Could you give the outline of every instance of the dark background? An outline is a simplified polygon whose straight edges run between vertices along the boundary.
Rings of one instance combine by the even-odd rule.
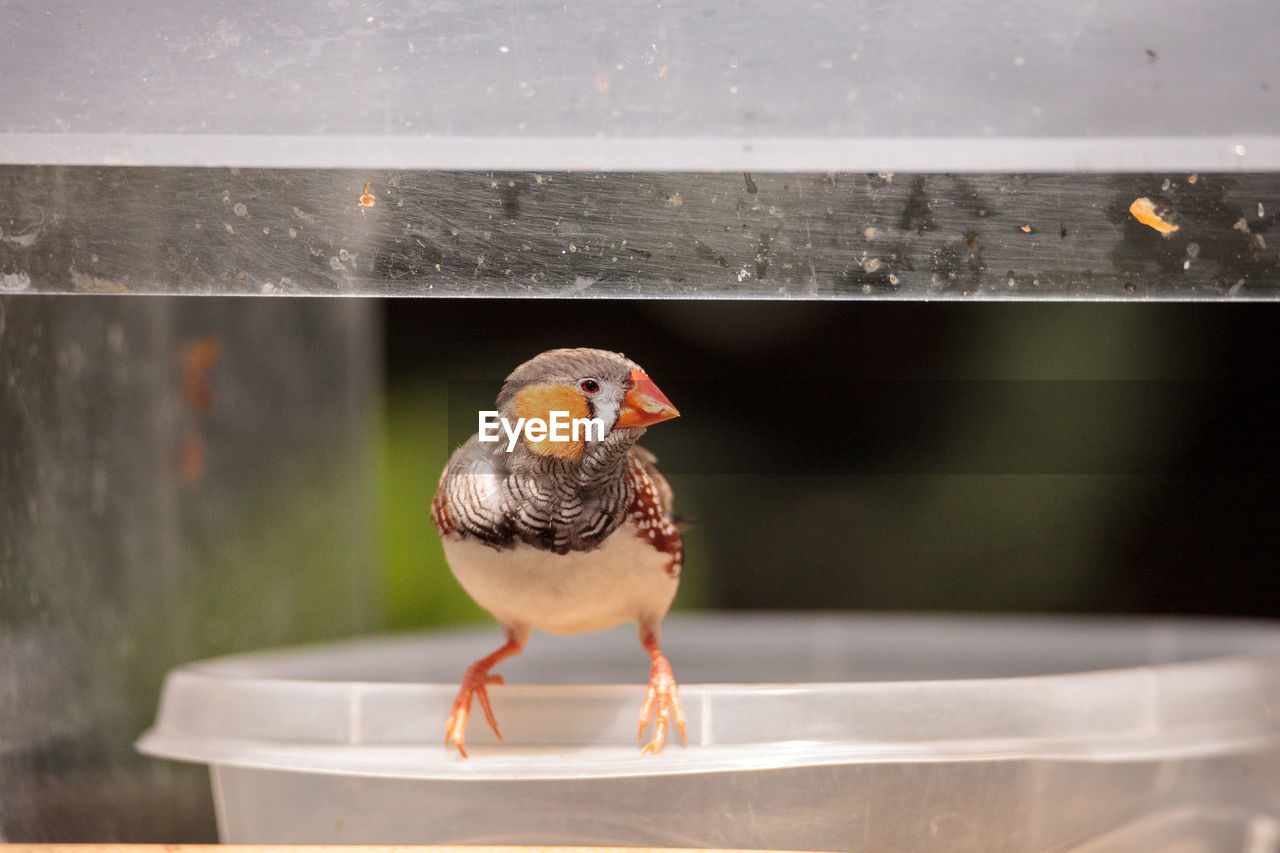
[[[622,351],[642,365],[681,410],[681,419],[651,429],[645,439],[676,487],[678,510],[694,520],[679,606],[702,608],[820,608],[1280,615],[1276,589],[1277,399],[1276,337],[1280,311],[1269,305],[1064,303],[1030,304],[460,300],[387,300],[385,304],[389,413],[406,441],[427,441],[431,452],[406,476],[434,485],[442,459],[474,429],[475,411],[491,400],[505,375],[521,361],[554,346],[594,346]],[[405,546],[406,584],[424,588],[422,571],[442,573],[437,543],[424,534]],[[433,614],[429,600],[450,581],[441,573],[425,587],[426,602],[401,601],[397,627],[454,620],[452,613]],[[447,406],[448,431],[417,429]]]

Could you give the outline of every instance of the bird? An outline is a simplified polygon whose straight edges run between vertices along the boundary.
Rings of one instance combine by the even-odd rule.
[[[662,622],[676,595],[683,561],[682,537],[673,513],[673,492],[651,453],[636,445],[649,426],[680,416],[678,411],[640,366],[620,353],[590,347],[547,350],[517,367],[506,379],[495,401],[505,431],[537,417],[546,423],[557,412],[601,422],[596,431],[550,433],[526,428],[511,439],[487,440],[482,428],[452,454],[441,476],[430,510],[452,572],[465,591],[502,625],[507,642],[466,669],[446,726],[445,744],[466,757],[465,732],[473,698],[478,700],[488,724],[502,741],[486,687],[504,683],[493,667],[523,650],[533,629],[563,635],[599,630],[630,621],[637,623],[640,644],[651,658],[649,682],[638,717],[640,742],[652,720],[655,732],[640,754],[661,753],[671,724],[687,745],[686,720],[672,669],[660,646]]]

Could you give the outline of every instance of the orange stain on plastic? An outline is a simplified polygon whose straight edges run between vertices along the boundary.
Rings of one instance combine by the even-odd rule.
[[[207,335],[190,341],[181,348],[180,360],[188,422],[184,430],[178,460],[179,476],[186,488],[194,488],[201,484],[207,465],[207,445],[204,434],[202,416],[210,411],[213,403],[213,395],[208,383],[208,374],[220,355],[223,346],[218,335]]]
[[[193,488],[201,483],[206,467],[206,445],[201,428],[194,426],[189,426],[184,433],[179,462],[181,480],[186,487]]]
[[[1160,216],[1151,200],[1143,197],[1135,200],[1129,207],[1129,212],[1141,223],[1150,227],[1166,236],[1179,230],[1179,226],[1168,221]]]
[[[182,351],[181,359],[186,400],[191,409],[198,412],[208,412],[212,405],[212,394],[207,382],[207,374],[220,355],[222,345],[218,335],[208,335],[195,340],[185,346]]]

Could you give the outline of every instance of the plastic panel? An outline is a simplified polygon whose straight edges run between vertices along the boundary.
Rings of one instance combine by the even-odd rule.
[[[0,291],[82,292],[669,298],[938,299],[1274,299],[1280,288],[1280,174],[948,175],[449,172],[0,167]],[[1135,218],[1129,207],[1146,198],[1177,231],[1163,233]]]
[[[0,6],[7,47],[0,59],[0,163],[523,169],[1065,171],[1280,169],[1280,60],[1274,48],[1280,8],[1264,0],[1067,3],[1040,0],[801,3],[620,0],[605,7],[579,0],[441,0],[263,4],[242,0],[194,6],[152,1],[99,7],[57,0]]]

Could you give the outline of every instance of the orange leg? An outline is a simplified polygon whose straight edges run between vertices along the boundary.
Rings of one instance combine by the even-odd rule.
[[[487,685],[504,683],[502,676],[489,673],[491,669],[504,659],[516,655],[522,650],[525,639],[508,630],[507,643],[491,654],[470,665],[465,673],[450,716],[446,724],[446,745],[455,746],[464,758],[468,756],[464,744],[466,726],[473,696],[479,699],[486,720],[501,741],[502,737],[493,714],[487,692]]]
[[[651,654],[652,660],[649,685],[639,716],[639,732],[638,739],[643,740],[645,731],[650,721],[656,717],[653,740],[643,748],[642,755],[655,754],[663,749],[669,722],[673,721],[687,745],[686,719],[680,703],[677,687],[670,664],[660,650],[655,634],[645,633],[641,641],[643,646]]]

